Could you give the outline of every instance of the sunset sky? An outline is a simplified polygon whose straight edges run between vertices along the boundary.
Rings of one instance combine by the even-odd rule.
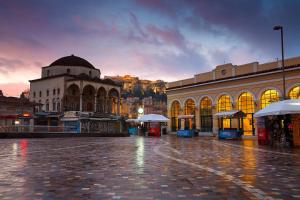
[[[291,57],[300,56],[300,1],[296,0],[191,0],[184,1],[180,0],[109,0],[105,1],[94,0],[0,0],[0,87],[5,95],[18,96],[21,91],[29,87],[28,80],[40,78],[41,67],[46,66],[58,58],[73,54],[84,58],[101,70],[102,75],[123,75],[128,74],[151,80],[162,79],[166,81],[171,81],[191,77],[195,74],[211,70],[217,65],[226,63],[241,64],[256,61],[261,63],[275,60],[281,57],[280,46],[280,33],[272,29],[274,25],[280,24],[284,27],[285,35],[285,57]]]

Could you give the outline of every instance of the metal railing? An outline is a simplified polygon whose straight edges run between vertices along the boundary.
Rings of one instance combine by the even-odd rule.
[[[14,132],[21,133],[62,133],[75,133],[77,132],[77,128],[74,126],[49,126],[33,125],[35,126],[29,125],[15,125],[13,126],[0,126],[0,133],[16,133]]]

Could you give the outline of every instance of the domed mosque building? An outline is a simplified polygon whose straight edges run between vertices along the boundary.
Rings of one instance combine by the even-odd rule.
[[[37,103],[40,105],[37,110],[35,125],[64,126],[76,127],[77,132],[98,132],[100,129],[109,131],[108,127],[103,127],[105,123],[108,126],[110,121],[114,122],[119,118],[120,110],[120,85],[109,79],[100,79],[101,74],[100,70],[96,68],[88,61],[78,56],[72,55],[70,56],[63,57],[55,61],[48,66],[42,68],[41,78],[29,81],[30,83],[30,100]],[[116,127],[113,122],[110,126]]]

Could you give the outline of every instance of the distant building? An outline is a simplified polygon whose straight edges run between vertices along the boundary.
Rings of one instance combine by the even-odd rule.
[[[3,96],[3,94],[1,90],[0,91],[0,132],[3,132],[3,128],[15,125],[29,125],[33,123],[32,118],[33,120],[34,113],[34,109],[36,105],[35,103],[31,102],[27,99],[23,98],[9,97]]]
[[[122,85],[121,92],[122,99],[121,104],[121,115],[131,118],[137,118],[138,114],[138,108],[144,108],[144,114],[150,114],[152,113],[166,115],[167,113],[167,102],[166,98],[157,98],[157,96],[162,97],[160,96],[165,96],[166,88],[166,82],[159,80],[154,81],[148,80],[141,80],[137,77],[135,77],[128,75],[123,76],[107,76],[104,78],[108,78]]]

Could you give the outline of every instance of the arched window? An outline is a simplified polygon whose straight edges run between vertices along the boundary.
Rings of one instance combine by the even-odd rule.
[[[227,111],[228,111],[232,110],[232,106],[231,99],[229,95],[223,95],[219,98],[218,103],[218,112]]]
[[[244,135],[252,135],[254,134],[254,130],[253,115],[255,111],[254,108],[254,99],[252,94],[247,92],[243,92],[239,97],[238,102],[238,109],[245,113],[246,115],[246,117],[242,119],[243,123]]]
[[[177,131],[179,128],[178,116],[180,111],[180,103],[178,101],[174,101],[171,106],[171,125],[172,131]]]
[[[206,97],[202,99],[200,103],[200,111],[201,127],[201,131],[207,132],[211,132],[212,130],[213,125],[212,108],[212,101],[207,97]]]
[[[88,112],[92,112],[94,111],[95,101],[95,88],[91,85],[86,85],[83,89],[82,95],[83,111]]]
[[[54,97],[52,100],[52,111],[55,111],[56,109],[56,102]]]
[[[185,130],[190,130],[194,128],[195,128],[195,104],[194,100],[190,99],[188,99],[185,103],[185,115],[194,115],[194,117],[187,120],[185,120]]]
[[[188,99],[185,103],[185,114],[188,115],[194,115],[195,113],[195,103],[192,99]]]
[[[46,103],[46,111],[49,111],[49,100],[47,98]]]
[[[267,90],[262,94],[261,99],[261,109],[265,108],[266,107],[270,104],[274,102],[280,101],[279,100],[279,94],[276,90],[272,89],[268,90]]]
[[[60,100],[61,99],[57,98],[57,106],[56,104],[57,108],[57,111],[60,112]]]
[[[119,96],[119,92],[115,89],[114,88],[110,90],[109,90],[108,94],[109,102],[108,109],[109,113],[115,114],[119,114],[118,111],[119,111],[118,108],[118,101],[120,100]]]
[[[289,98],[292,99],[300,99],[300,86],[295,86],[297,87],[292,88],[289,93]]]
[[[232,110],[232,104],[231,99],[229,95],[223,95],[219,98],[218,103],[218,112],[228,111]],[[231,126],[231,119],[227,118],[222,118],[220,122],[221,122],[220,126],[222,126],[224,128],[230,128]]]
[[[97,92],[97,97],[96,112],[104,113],[106,112],[108,107],[107,106],[107,98],[106,100],[107,93],[105,89],[106,88],[100,87]]]

